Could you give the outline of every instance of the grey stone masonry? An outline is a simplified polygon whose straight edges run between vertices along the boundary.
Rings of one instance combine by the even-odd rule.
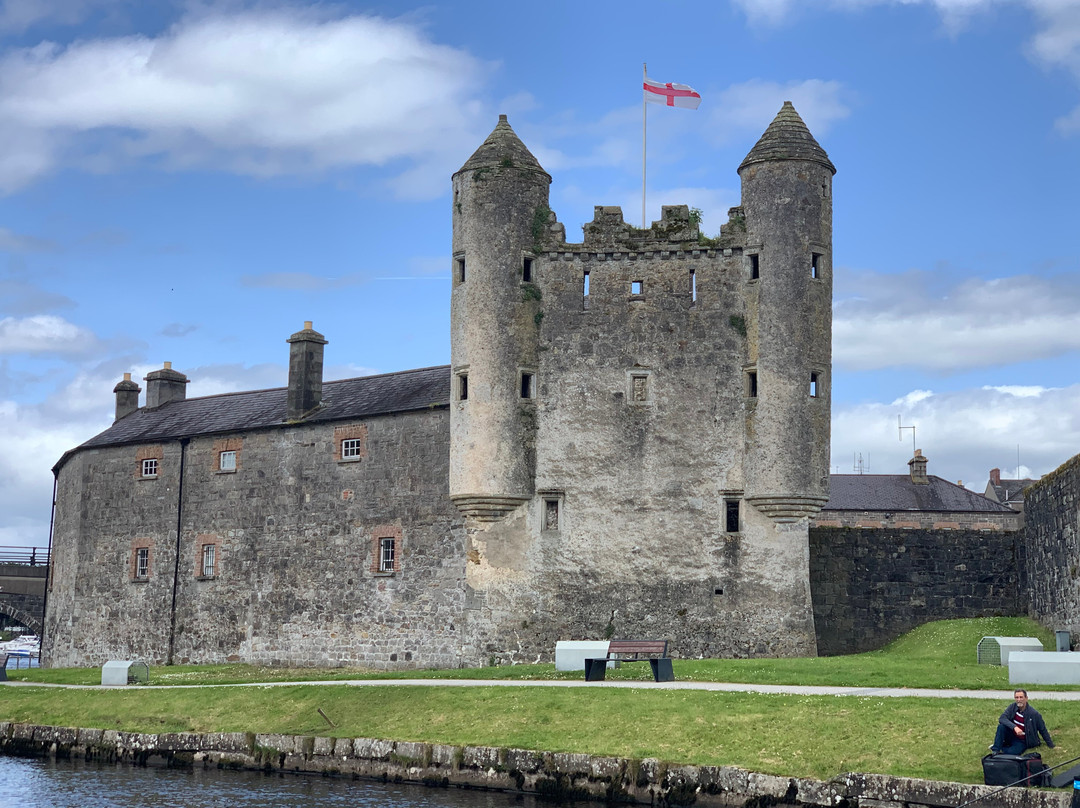
[[[1074,638],[1080,635],[1080,454],[1026,488],[1024,494],[1025,529],[1026,537],[1019,560],[1023,591],[1030,604],[1029,614],[1044,624],[1057,630],[1068,630]]]
[[[847,654],[876,649],[925,622],[942,619],[1011,615],[1021,613],[1017,553],[1023,542],[1021,533],[960,530],[891,530],[812,528],[810,532],[810,566],[818,649],[821,655]]]

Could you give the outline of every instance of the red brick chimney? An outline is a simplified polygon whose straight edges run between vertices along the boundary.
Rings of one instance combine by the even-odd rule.
[[[1001,483],[1000,472],[1000,468],[992,468],[989,473],[990,483],[995,486],[999,486]]]

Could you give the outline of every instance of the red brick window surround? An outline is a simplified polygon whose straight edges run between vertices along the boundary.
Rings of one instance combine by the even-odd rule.
[[[138,479],[156,479],[161,472],[161,468],[163,457],[163,447],[159,445],[137,447],[134,477]]]
[[[402,541],[402,528],[398,525],[384,525],[373,528],[371,536],[372,546],[370,572],[377,575],[393,575],[401,571]]]
[[[148,539],[135,539],[132,543],[130,559],[130,580],[134,582],[143,582],[148,580],[150,576],[152,557],[152,548]]]
[[[214,535],[203,534],[198,536],[195,543],[195,571],[197,579],[210,579],[220,577],[222,559],[220,538]]]
[[[243,444],[243,439],[238,437],[222,439],[214,441],[212,452],[213,471],[217,473],[231,473],[241,470],[241,452]]]
[[[368,428],[366,424],[354,424],[334,428],[334,461],[357,462],[368,456],[367,441]]]

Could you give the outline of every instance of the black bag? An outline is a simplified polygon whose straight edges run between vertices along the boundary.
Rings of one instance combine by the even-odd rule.
[[[1042,762],[1040,753],[1035,752],[1030,752],[1021,756],[1026,761],[1026,769],[1025,776],[1029,776],[1028,785],[1035,787],[1047,787],[1051,785],[1052,774],[1049,768]]]
[[[1042,761],[1039,753],[1027,753],[1022,755],[991,754],[984,756],[982,760],[985,784],[998,786],[1017,785],[1043,786],[1049,785],[1050,779],[1049,769]]]

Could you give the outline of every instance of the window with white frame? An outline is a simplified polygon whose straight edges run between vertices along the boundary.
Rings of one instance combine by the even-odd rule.
[[[222,451],[219,455],[219,470],[224,471],[235,471],[237,467],[236,463],[237,457],[236,451]]]
[[[356,438],[343,439],[341,445],[341,458],[344,460],[359,460],[362,455],[362,448],[363,440]]]
[[[158,466],[159,462],[157,458],[149,458],[141,460],[141,476],[150,478],[158,476]]]
[[[135,579],[147,579],[149,570],[149,547],[138,547],[135,552]]]
[[[379,550],[378,571],[385,573],[393,572],[395,568],[396,542],[395,538],[391,537],[384,537],[379,539]]]
[[[202,546],[201,577],[214,577],[216,573],[216,544],[206,544]]]

